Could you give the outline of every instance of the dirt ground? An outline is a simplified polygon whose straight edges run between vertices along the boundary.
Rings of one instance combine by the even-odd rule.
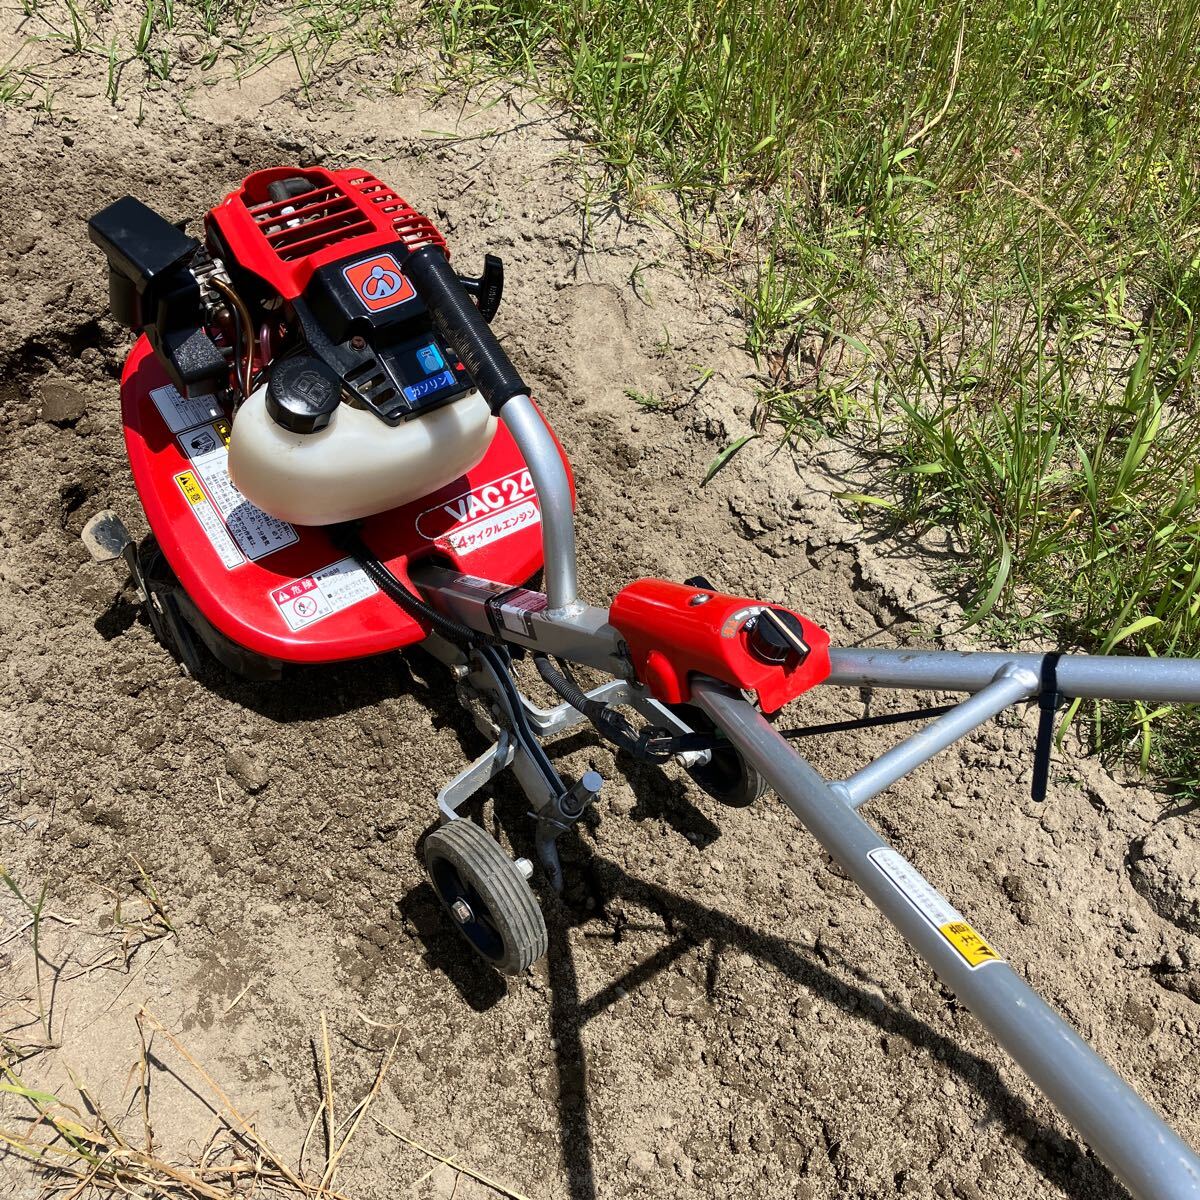
[[[881,646],[935,638],[956,616],[936,586],[937,552],[868,535],[829,496],[842,487],[835,447],[797,458],[765,439],[751,442],[703,489],[699,481],[719,450],[748,429],[755,385],[734,297],[694,272],[670,232],[605,205],[581,209],[586,157],[569,123],[510,96],[486,107],[438,98],[418,80],[398,98],[367,65],[356,80],[306,101],[282,66],[227,86],[110,107],[100,82],[80,76],[51,108],[7,108],[0,121],[0,806],[0,860],[31,893],[49,887],[42,946],[54,1049],[24,1063],[25,1082],[74,1098],[69,1069],[121,1121],[140,1123],[131,1089],[141,1051],[135,1015],[146,1006],[293,1162],[319,1101],[320,1020],[326,1014],[339,1112],[365,1093],[394,1041],[395,1058],[336,1178],[349,1197],[502,1195],[395,1135],[399,1133],[528,1197],[1122,1196],[1120,1187],[779,804],[723,811],[675,769],[637,769],[583,736],[559,747],[565,771],[596,767],[608,780],[594,821],[565,849],[571,883],[564,902],[546,901],[551,953],[530,975],[507,984],[474,962],[438,913],[419,860],[437,789],[481,745],[436,664],[419,653],[287,675],[278,685],[192,680],[155,642],[121,577],[89,561],[77,533],[97,509],[115,507],[139,536],[146,528],[124,464],[116,380],[129,338],[107,318],[103,261],[86,240],[84,218],[125,192],[192,223],[251,169],[293,161],[367,165],[440,223],[463,265],[501,253],[510,287],[495,326],[532,382],[577,470],[582,589],[598,603],[638,574],[710,579],[805,609],[842,644]],[[871,819],[1192,1143],[1200,1142],[1200,848],[1195,817],[1075,756],[1059,757],[1047,803],[1028,800],[1032,717],[992,725],[870,805]],[[214,1123],[195,1073],[159,1035],[151,1060],[155,1140],[181,1163],[202,1149]],[[27,1038],[36,1007],[29,936],[15,898],[0,903],[0,1016]],[[837,735],[805,748],[822,772],[841,777],[899,736],[886,729]],[[821,692],[795,706],[793,725],[913,705],[914,696]],[[12,1155],[0,1162],[0,1195],[35,1196],[40,1175]],[[134,856],[152,882],[174,934],[138,907]],[[521,798],[499,785],[494,815],[521,845]]]

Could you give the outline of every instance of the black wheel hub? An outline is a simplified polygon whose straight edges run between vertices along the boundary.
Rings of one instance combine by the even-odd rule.
[[[439,897],[456,921],[461,931],[478,953],[492,961],[498,960],[504,953],[504,940],[493,919],[490,910],[478,891],[469,881],[464,879],[456,866],[445,858],[438,858],[430,868],[430,875]]]

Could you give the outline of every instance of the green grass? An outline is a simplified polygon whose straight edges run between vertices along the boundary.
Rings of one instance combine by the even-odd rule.
[[[684,200],[688,239],[708,249],[744,301],[748,344],[762,366],[762,430],[809,439],[834,426],[857,437],[875,472],[854,502],[881,521],[952,526],[962,546],[969,614],[993,636],[1033,636],[1095,651],[1200,654],[1200,396],[1197,325],[1200,287],[1200,3],[986,0],[978,4],[856,0],[797,6],[751,0],[626,0],[495,3],[432,0],[447,70],[465,80],[518,75],[579,113],[635,209],[667,213],[663,191]],[[1185,765],[1200,743],[1189,715],[1133,708],[1097,710],[1094,736],[1193,784]]]
[[[36,900],[31,900],[21,888],[15,879],[4,867],[0,865],[0,881],[26,911],[29,915],[34,966],[36,995],[39,1018],[47,1043],[52,1039],[41,974],[42,961],[41,936],[43,914],[47,897],[47,886],[43,883]]]
[[[134,98],[141,106],[147,94],[184,78],[188,87],[203,83],[222,87],[282,57],[293,61],[305,97],[314,84],[334,73],[339,62],[363,53],[378,53],[395,46],[411,31],[414,21],[411,7],[396,0],[137,0],[136,6],[114,6],[111,0],[21,0],[25,44],[18,56],[0,68],[0,105],[21,103],[42,91],[49,95],[66,59],[68,78],[80,78],[79,60],[105,73],[107,98],[115,105]]]

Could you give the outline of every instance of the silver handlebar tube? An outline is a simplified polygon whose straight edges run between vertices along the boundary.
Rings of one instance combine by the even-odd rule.
[[[950,652],[834,650],[831,682],[857,686],[901,687],[976,692],[981,702],[962,706],[931,731],[840,786],[824,779],[733,689],[712,679],[693,677],[692,697],[747,760],[753,763],[787,806],[939,976],[954,991],[1138,1200],[1200,1200],[1200,1158],[983,939],[959,912],[855,811],[856,802],[894,781],[896,765],[915,765],[943,746],[947,729],[963,734],[1002,699],[1011,702],[1039,691],[1041,656]],[[569,486],[553,441],[527,396],[509,403],[521,434],[513,433],[526,456],[542,503],[548,575],[559,603],[574,596],[574,527],[550,519],[570,510]],[[607,612],[577,603],[569,612],[523,607],[531,622],[523,635],[504,629],[503,639],[631,678],[618,631],[607,621]],[[1075,695],[1128,694],[1135,685],[1166,699],[1190,700],[1200,692],[1200,663],[1065,657],[1058,664],[1058,686]],[[432,604],[479,632],[494,632],[489,601],[504,595],[507,588],[426,564],[418,567],[413,579]],[[561,507],[551,507],[550,495],[561,495]]]
[[[830,648],[831,673],[824,683],[843,686],[976,692],[989,685],[1001,669],[1019,669],[1038,672],[1046,655],[1008,652],[841,648]],[[1200,660],[1176,659],[1062,654],[1056,664],[1057,689],[1067,697],[1149,701],[1159,703],[1200,703]]]
[[[696,678],[692,696],[743,755],[757,767],[788,808],[839,863],[911,945],[976,1016],[1138,1200],[1196,1200],[1200,1195],[1200,1157],[1000,957],[972,964],[944,931],[964,931],[979,936],[934,888],[833,792],[829,784],[739,695],[717,681]]]
[[[568,615],[578,610],[576,553],[571,488],[557,443],[528,395],[516,395],[501,407],[500,418],[512,436],[526,463],[536,492],[540,511],[547,605],[551,615]]]

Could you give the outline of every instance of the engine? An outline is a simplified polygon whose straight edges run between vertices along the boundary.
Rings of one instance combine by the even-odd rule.
[[[119,200],[90,220],[90,235],[108,257],[111,309],[116,318],[147,337],[175,387],[188,397],[215,396],[232,422],[229,465],[233,481],[246,498],[275,517],[301,525],[325,525],[382,512],[442,487],[480,462],[497,424],[466,368],[436,331],[404,268],[410,253],[429,246],[449,253],[437,228],[386,185],[364,170],[282,167],[253,173],[206,216],[203,243],[130,196]],[[489,321],[503,294],[501,260],[488,254],[481,278],[459,278]]]

